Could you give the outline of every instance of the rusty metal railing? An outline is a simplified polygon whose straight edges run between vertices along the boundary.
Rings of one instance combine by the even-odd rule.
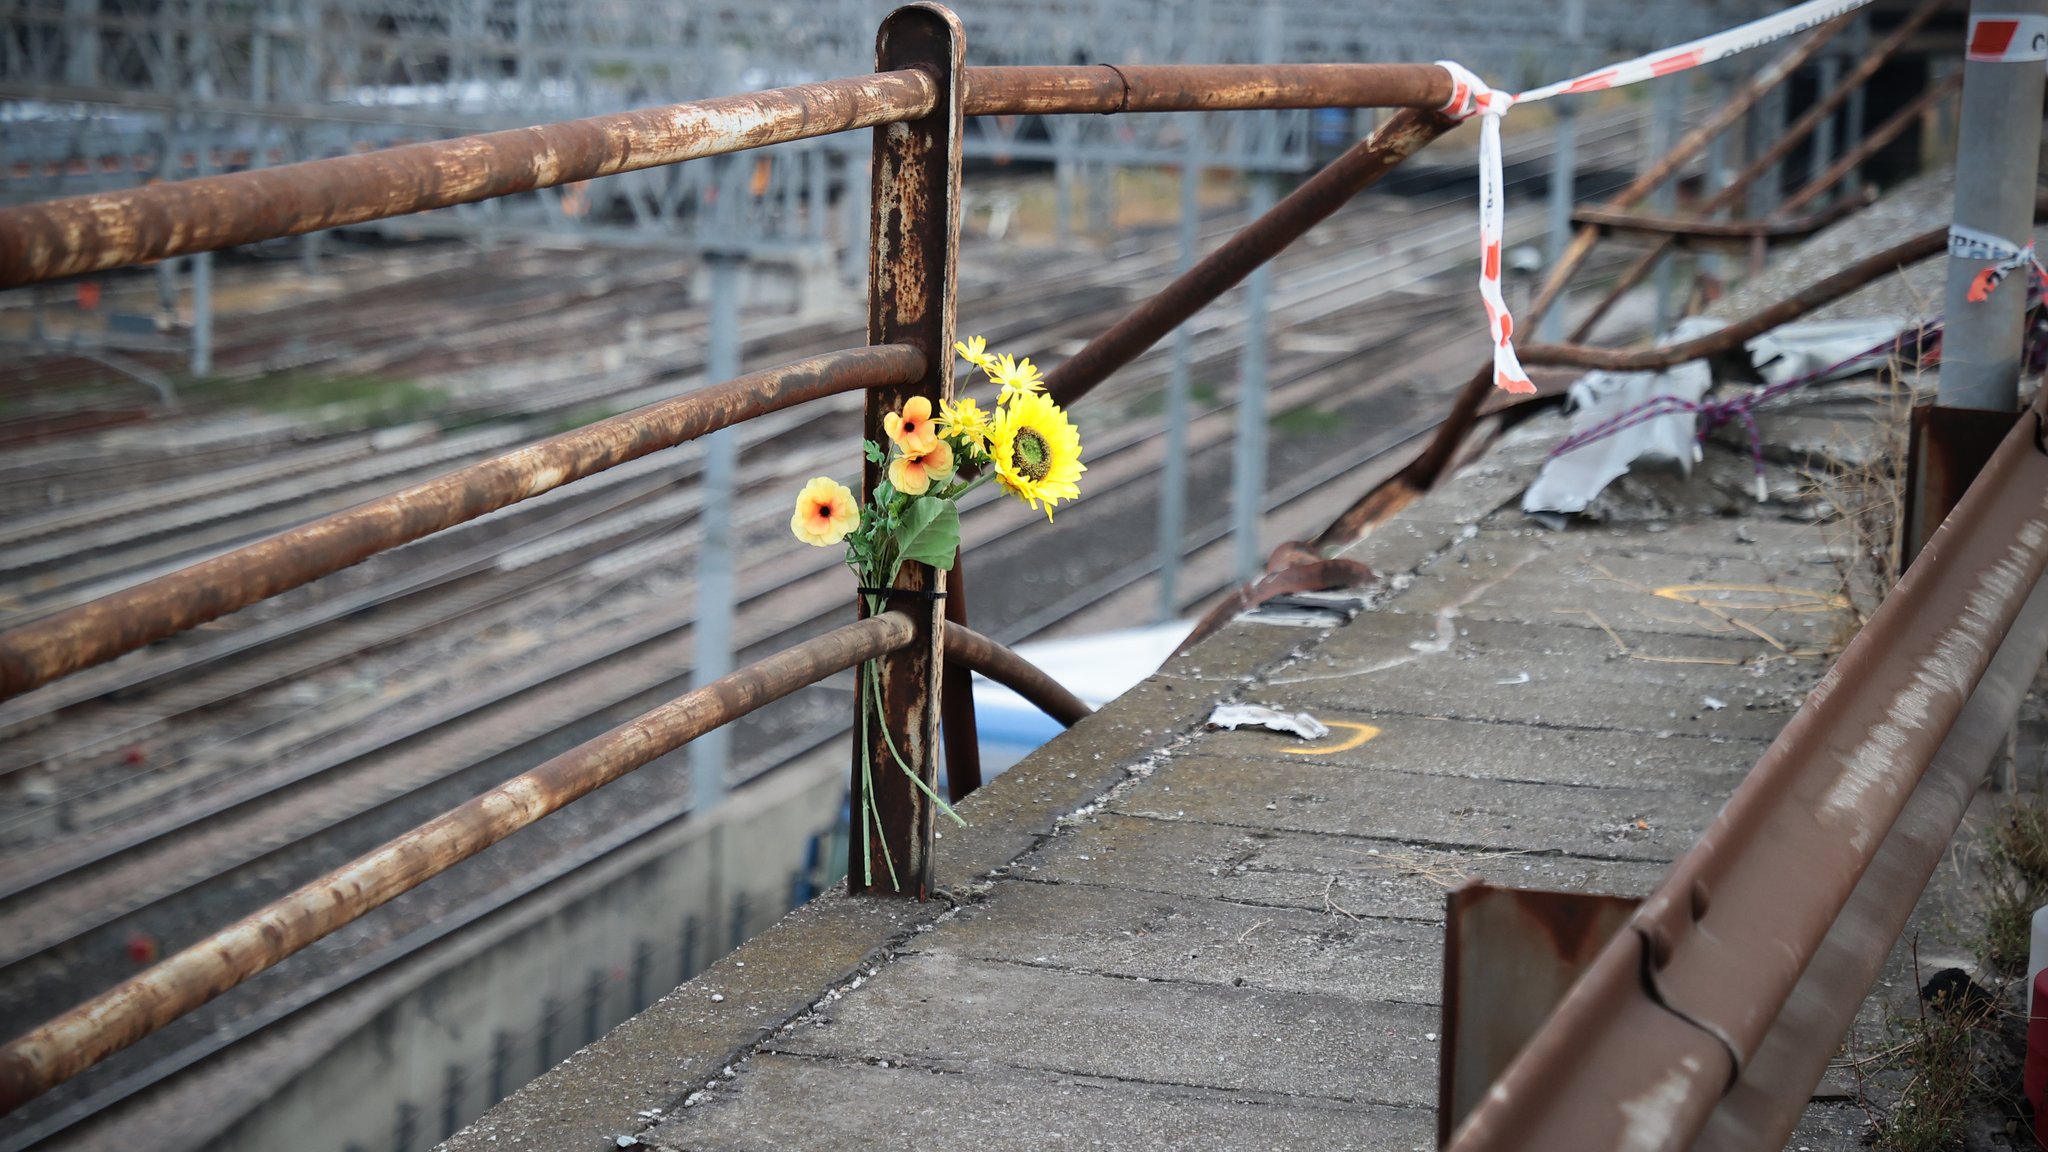
[[[962,122],[964,115],[1119,113],[1384,106],[1407,110],[1128,323],[1116,327],[1062,374],[1063,399],[1083,392],[1452,124],[1430,112],[1451,98],[1450,77],[1436,65],[1117,66],[965,68],[962,29],[945,8],[918,4],[890,15],[880,33],[874,75],[0,209],[0,288],[413,213],[846,130],[876,129],[868,345],[769,369],[639,409],[464,468],[0,634],[0,699],[13,696],[278,594],[388,550],[644,455],[791,405],[854,390],[865,391],[867,435],[878,438],[881,415],[910,396],[950,397]],[[958,571],[944,621],[936,597],[902,596],[897,607],[720,679],[515,778],[286,896],[0,1049],[0,1109],[11,1109],[565,803],[771,700],[866,660],[880,667],[886,715],[920,774],[934,776],[940,697],[947,699],[949,735],[968,734],[953,756],[955,793],[979,779],[965,675],[976,670],[1012,687],[1065,724],[1087,715],[1087,706],[1006,648],[969,629]],[[891,854],[919,896],[930,886],[931,809],[909,779],[890,767],[872,774],[884,833],[874,852]],[[907,593],[943,590],[946,574],[908,565],[899,585]]]
[[[868,345],[770,369],[625,414],[468,467],[0,635],[0,698],[16,695],[406,543],[640,456],[787,406],[855,389],[866,392],[865,434],[878,439],[882,415],[912,395],[950,399],[964,116],[1342,107],[1401,109],[1376,131],[1052,371],[1049,390],[1064,404],[1078,398],[1455,123],[1438,112],[1452,97],[1450,76],[1435,64],[965,68],[961,24],[942,6],[918,3],[890,14],[880,32],[873,75],[0,210],[0,288],[362,222],[836,132],[874,129]],[[1684,1070],[1683,1122],[1699,1121],[1756,1048],[1799,971],[1759,961],[1779,920],[1754,916],[1757,894],[1783,891],[1770,869],[1815,868],[1827,881],[1800,895],[1799,939],[1808,956],[1883,835],[1913,775],[1890,761],[1833,783],[1858,790],[1848,825],[1810,828],[1826,759],[1797,755],[1884,721],[1872,692],[1952,717],[2041,566],[2048,522],[2015,491],[2044,492],[2041,462],[2008,443],[1995,469],[2000,477],[1931,548],[1879,619],[1947,621],[1944,647],[1916,647],[1899,623],[1873,623],[1812,706],[1826,718],[1796,720],[1703,845],[1608,953],[1504,1083],[1511,1105],[1492,1096],[1460,1138],[1474,1148],[1612,1120],[1615,1088],[1671,1072],[1625,1045],[1649,1042]],[[1009,650],[968,629],[963,575],[907,564],[890,609],[715,681],[503,784],[303,887],[0,1049],[0,1111],[11,1109],[558,807],[763,704],[870,659],[880,667],[884,704],[872,718],[903,735],[901,751],[930,786],[943,710],[956,797],[978,780],[966,672],[983,672],[1069,724],[1088,708]],[[855,811],[872,802],[883,820],[870,864],[888,857],[920,897],[930,888],[933,807],[894,763],[860,763],[850,772]],[[1431,445],[1317,539],[1340,543],[1436,482],[1489,408],[1490,372],[1463,390]],[[1608,204],[1617,213],[1634,207],[1845,27],[1842,17],[1793,45]],[[1581,228],[1525,318],[1531,324],[1558,299],[1600,235],[1591,223]],[[1671,997],[1699,1006],[1691,1024],[1648,998],[1638,976],[1647,962]],[[1701,972],[1753,961],[1770,971],[1734,992]],[[1805,204],[1851,170],[1840,163],[1793,200]],[[1766,313],[1788,320],[1838,284]],[[1880,660],[1875,632],[1918,656]],[[1600,1022],[1606,1009],[1644,1029],[1634,1037]],[[1787,136],[1786,149],[1822,118],[1809,115]],[[1550,355],[1632,357],[1569,346]],[[1913,121],[1902,112],[1877,132],[1895,135]],[[1891,37],[1873,57],[1892,54],[1910,32]],[[1923,22],[1937,0],[1924,0],[1909,19]],[[1557,1100],[1587,1102],[1578,1121]]]

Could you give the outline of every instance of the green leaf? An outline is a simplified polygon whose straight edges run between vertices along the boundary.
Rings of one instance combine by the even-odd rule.
[[[950,501],[925,495],[910,502],[897,531],[897,554],[900,562],[916,561],[940,569],[952,569],[960,538],[960,520],[957,507]]]
[[[876,464],[883,464],[886,459],[886,453],[876,441],[870,440],[863,440],[863,450],[866,460]]]

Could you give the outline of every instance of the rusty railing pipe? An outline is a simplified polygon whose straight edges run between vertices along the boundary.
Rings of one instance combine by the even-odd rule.
[[[1203,307],[1209,304],[1412,154],[1455,126],[1457,122],[1435,112],[1404,109],[1276,204],[1271,210],[1246,224],[1231,239],[1132,310],[1046,376],[1047,391],[1058,403],[1068,406],[1121,367],[1131,362]]]
[[[927,114],[938,95],[931,78],[915,71],[881,73],[265,168],[0,208],[0,289],[143,262],[398,216],[730,152],[909,120]]]
[[[0,699],[5,699],[355,564],[363,559],[628,461],[766,413],[834,394],[901,384],[924,374],[927,357],[914,347],[883,345],[830,353],[745,376],[613,417],[465,467],[7,631],[0,633]]]
[[[8,1112],[436,875],[596,789],[718,727],[826,677],[911,644],[916,632],[907,616],[888,612],[826,633],[685,694],[499,785],[228,926],[0,1048],[0,1113]]]
[[[944,649],[948,664],[957,664],[964,671],[978,673],[1011,690],[1065,727],[1071,727],[1093,712],[1088,705],[1040,669],[1025,660],[1011,649],[961,624],[949,623],[945,626]]]
[[[905,69],[577,120],[394,147],[366,153],[78,196],[0,209],[0,290],[164,258],[367,222],[747,149],[918,119],[930,113],[939,94],[928,73]],[[970,70],[965,114],[1092,113],[1384,106],[1437,107],[1451,97],[1449,74],[1433,64],[1304,64],[1280,65],[1002,67]]]
[[[1210,111],[1337,107],[1403,107],[1427,110],[1441,108],[1453,97],[1449,72],[1434,64],[1297,64],[1099,65],[1085,66],[1010,66],[969,68],[966,73],[965,116],[993,115]]]
[[[1707,828],[1471,1114],[1449,1147],[1455,1152],[1531,1147],[1620,1148],[1628,1133],[1657,1133],[1656,1147],[1687,1147],[1732,1085],[1728,1061],[1704,1061],[1615,1028],[1612,1007],[1652,995],[1673,1017],[1732,1057],[1735,1075],[1748,1068],[1943,744],[2048,566],[2048,456],[2035,447],[2042,397],[2023,413],[1966,495]],[[1633,1084],[1623,1085],[1615,1069],[1632,1069]]]
[[[1705,336],[1675,344],[1640,349],[1618,349],[1579,344],[1529,344],[1518,350],[1524,365],[1558,365],[1615,371],[1661,370],[1682,363],[1733,351],[1746,341],[1838,299],[1883,276],[1946,250],[1947,229],[1926,231],[1892,247],[1873,254],[1811,284],[1805,288]]]
[[[1603,208],[1584,208],[1573,211],[1573,222],[1599,228],[1603,236],[1634,235],[1686,248],[1711,246],[1747,250],[1754,241],[1778,242],[1803,238],[1866,205],[1851,198],[1798,217],[1778,214],[1766,219],[1713,220],[1701,215],[1673,216],[1627,212]]]

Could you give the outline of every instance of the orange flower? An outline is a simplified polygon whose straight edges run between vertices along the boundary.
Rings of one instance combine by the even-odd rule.
[[[938,439],[937,432],[932,423],[932,405],[929,399],[919,396],[906,401],[900,414],[891,412],[884,416],[884,428],[890,439],[907,454],[928,454]]]
[[[828,546],[839,543],[858,523],[859,513],[852,493],[847,487],[827,477],[817,477],[808,482],[798,497],[791,521],[791,528],[797,539],[814,546]]]
[[[888,472],[889,481],[898,491],[910,496],[924,495],[935,481],[942,482],[952,477],[955,471],[955,462],[950,444],[933,436],[929,450],[915,453],[906,449],[904,454],[891,462]]]

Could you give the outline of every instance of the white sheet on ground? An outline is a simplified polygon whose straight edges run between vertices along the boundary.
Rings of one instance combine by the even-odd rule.
[[[1822,377],[1821,381],[1844,378],[1883,364],[1889,357],[1890,349],[1870,356],[1858,355],[1895,337],[1909,325],[1903,319],[1874,318],[1802,322],[1784,325],[1750,340],[1746,345],[1761,376],[1773,385],[1856,358]]]

